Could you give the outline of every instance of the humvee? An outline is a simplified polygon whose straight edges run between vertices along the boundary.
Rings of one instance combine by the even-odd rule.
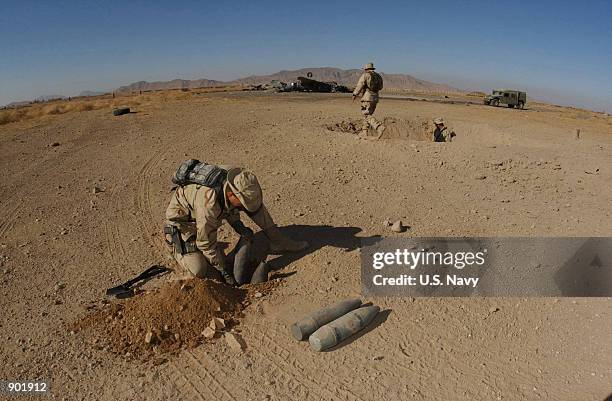
[[[510,108],[514,108],[515,106],[519,109],[523,109],[526,102],[526,92],[519,91],[515,90],[505,89],[497,89],[492,91],[492,94],[485,96],[484,100],[484,104],[494,106],[498,106],[501,104],[506,104]]]

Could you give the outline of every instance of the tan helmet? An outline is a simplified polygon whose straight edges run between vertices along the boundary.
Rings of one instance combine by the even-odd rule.
[[[260,208],[263,199],[261,187],[254,173],[249,170],[238,168],[233,168],[228,171],[227,178],[227,182],[231,190],[240,201],[247,211],[254,212]]]
[[[365,64],[363,69],[366,70],[375,70],[374,64],[371,62],[366,64]]]
[[[434,124],[438,125],[443,124],[445,124],[445,122],[443,118],[442,117],[438,117],[433,120]]]

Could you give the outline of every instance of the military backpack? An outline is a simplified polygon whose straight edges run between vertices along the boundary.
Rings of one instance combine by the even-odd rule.
[[[383,80],[382,76],[377,73],[373,71],[370,71],[371,79],[369,87],[369,89],[375,92],[377,92],[383,89]]]
[[[177,169],[172,178],[172,182],[179,186],[184,186],[190,184],[195,184],[205,186],[214,189],[219,200],[223,199],[223,184],[227,178],[227,171],[219,166],[200,161],[196,159],[190,159],[182,162]],[[219,203],[223,205],[223,201]]]

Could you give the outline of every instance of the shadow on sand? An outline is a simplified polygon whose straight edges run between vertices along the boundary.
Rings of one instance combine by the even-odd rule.
[[[294,240],[303,241],[307,241],[310,246],[303,251],[295,253],[289,253],[270,258],[268,262],[271,271],[279,270],[307,255],[327,246],[344,249],[342,250],[349,252],[358,249],[365,243],[369,245],[383,239],[379,236],[363,237],[355,236],[362,231],[359,227],[337,227],[326,225],[315,226],[313,225],[289,225],[291,226],[280,227],[281,232],[286,236]],[[267,243],[267,240],[262,232],[258,232],[255,236],[256,243]],[[257,247],[264,255],[256,255],[260,258],[267,253],[268,247],[265,245]]]

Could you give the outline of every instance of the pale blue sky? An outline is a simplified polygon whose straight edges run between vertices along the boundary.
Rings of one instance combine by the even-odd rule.
[[[374,61],[381,72],[407,73],[419,78],[453,85],[461,88],[488,91],[494,87],[514,87],[527,90],[531,97],[612,112],[612,2],[595,0],[589,1],[417,1],[259,1],[241,2],[173,1],[0,1],[0,104],[52,94],[74,95],[83,90],[107,90],[139,80],[155,80],[204,78],[226,80],[253,74],[265,74],[284,69],[324,66],[359,68],[365,61]]]

